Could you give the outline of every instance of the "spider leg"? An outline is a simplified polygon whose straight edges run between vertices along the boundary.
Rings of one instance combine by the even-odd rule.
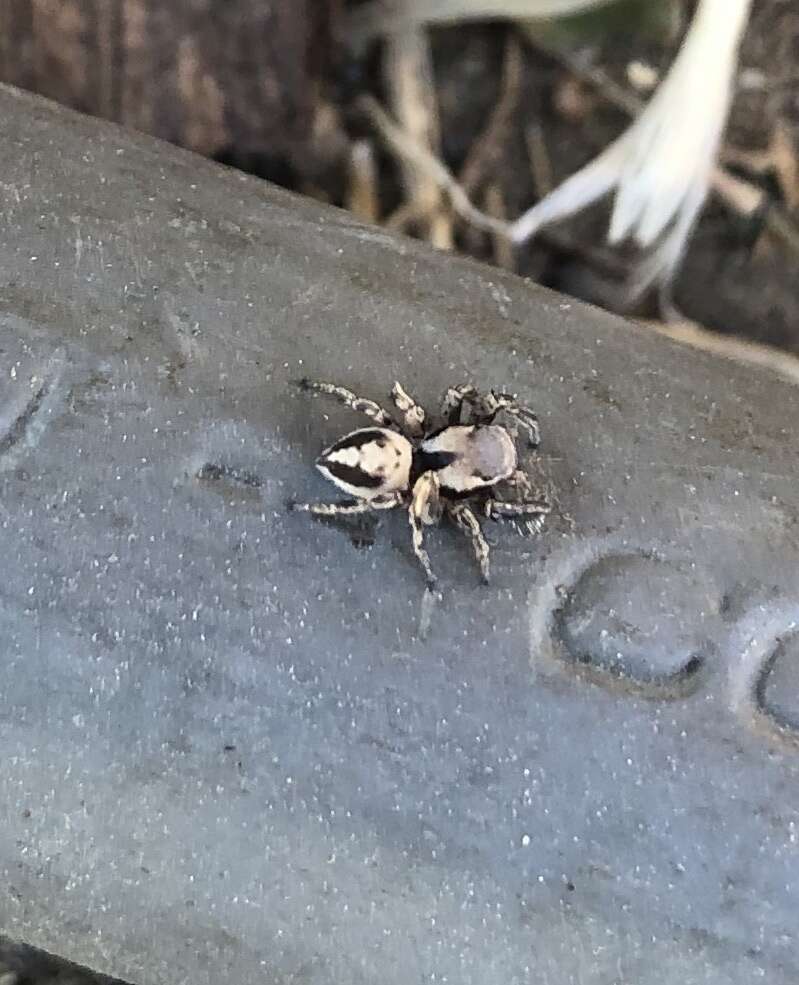
[[[375,511],[390,510],[402,504],[404,498],[398,493],[391,496],[377,497],[367,500],[358,499],[331,503],[314,503],[292,502],[288,504],[290,510],[296,512],[308,512],[317,516],[327,517],[359,515]]]
[[[540,518],[536,523],[536,527],[543,523],[543,518],[551,512],[552,506],[546,498],[542,497],[537,499],[520,501],[505,501],[492,498],[487,499],[484,505],[484,511],[487,518],[496,520],[526,516],[532,516]]]
[[[544,502],[548,504],[548,500],[541,490],[534,485],[530,476],[521,469],[517,470],[497,487],[497,499],[502,502],[519,503],[535,503]],[[523,513],[522,516],[527,518],[518,531],[534,535],[540,532],[543,524],[543,518],[545,514]],[[500,498],[500,494],[506,489],[513,494],[513,498]]]
[[[518,403],[514,395],[490,391],[482,395],[474,386],[466,384],[451,388],[446,393],[442,406],[442,412],[449,425],[461,423],[463,405],[467,403],[472,413],[472,424],[490,424],[501,411],[505,413],[527,432],[529,444],[536,448],[540,443],[540,431],[538,419],[532,411]]]
[[[302,390],[321,393],[331,396],[354,411],[362,413],[382,426],[397,431],[397,424],[389,414],[378,404],[371,400],[360,397],[347,388],[326,382],[303,379],[296,383]]]
[[[501,484],[514,490],[517,494],[518,499],[531,501],[536,499],[534,486],[530,476],[523,470],[517,469]]]
[[[428,554],[423,545],[423,526],[435,524],[440,516],[439,482],[437,474],[433,472],[425,472],[416,482],[413,488],[411,501],[409,509],[409,521],[412,532],[413,548],[417,558],[424,569],[427,580],[428,586],[434,585],[437,579],[433,571]]]
[[[460,530],[470,538],[473,550],[481,572],[483,583],[488,584],[490,580],[490,561],[489,556],[490,548],[483,534],[477,517],[472,509],[464,503],[455,502],[446,504],[446,512]]]
[[[479,399],[479,395],[475,387],[470,384],[463,384],[448,388],[442,400],[441,413],[446,423],[451,426],[460,424],[462,419],[462,412],[464,404],[473,405],[475,400]]]
[[[391,392],[392,400],[401,414],[405,430],[410,436],[418,438],[424,436],[426,415],[424,410],[402,387],[399,382],[395,382]]]
[[[480,423],[491,423],[499,412],[504,412],[526,431],[529,445],[535,448],[540,444],[540,429],[537,416],[529,409],[519,404],[514,395],[490,391],[480,398],[483,419]]]

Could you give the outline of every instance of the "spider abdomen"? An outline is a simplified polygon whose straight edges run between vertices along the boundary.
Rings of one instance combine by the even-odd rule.
[[[435,470],[442,489],[459,494],[491,486],[511,476],[517,468],[517,454],[514,441],[506,429],[498,425],[456,425],[447,427],[422,441],[416,454],[414,471]]]
[[[315,462],[319,471],[343,490],[362,499],[371,499],[406,490],[409,484],[413,450],[410,441],[400,434],[386,428],[364,428],[347,434],[321,453]]]

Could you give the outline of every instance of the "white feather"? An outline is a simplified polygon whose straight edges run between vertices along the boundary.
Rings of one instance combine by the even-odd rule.
[[[637,281],[639,291],[656,281],[667,282],[677,266],[705,198],[723,129],[728,115],[739,43],[747,21],[752,0],[700,0],[694,19],[668,75],[638,119],[598,157],[576,173],[517,220],[511,233],[515,242],[525,242],[546,224],[566,218],[607,194],[614,186],[617,190],[608,236],[612,244],[631,237],[639,247],[653,250],[638,270]]]

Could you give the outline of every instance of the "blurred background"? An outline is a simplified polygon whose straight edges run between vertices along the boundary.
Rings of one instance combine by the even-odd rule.
[[[730,341],[747,340],[799,354],[799,164],[799,2],[793,0],[621,0],[185,0],[0,0],[0,79],[82,111],[135,128],[332,204],[348,208],[360,218],[502,266],[547,286],[646,321],[655,328]],[[718,23],[694,46],[692,82],[660,109],[659,125],[675,128],[658,154],[688,146],[679,122],[707,96],[718,53],[727,43],[731,61],[729,122],[714,150],[718,164],[700,220],[680,249],[679,263],[648,290],[629,290],[629,275],[641,266],[642,242],[606,243],[612,199],[573,209],[573,217],[545,225],[528,241],[512,243],[512,222],[623,135],[670,70],[702,3],[741,7],[742,38],[721,39]],[[709,101],[703,126],[723,125],[727,109]],[[671,161],[665,160],[660,174],[670,175]]]

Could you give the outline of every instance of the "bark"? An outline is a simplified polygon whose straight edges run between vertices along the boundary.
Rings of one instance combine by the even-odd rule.
[[[296,159],[312,133],[316,100],[326,55],[331,49],[333,11],[339,0],[149,0],[4,0],[0,5],[0,80],[38,92],[71,107],[127,125],[210,156],[258,156]]]

